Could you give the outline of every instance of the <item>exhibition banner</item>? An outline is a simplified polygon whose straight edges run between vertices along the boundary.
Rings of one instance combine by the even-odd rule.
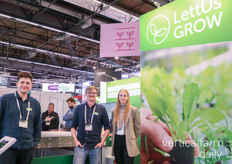
[[[101,40],[100,49],[100,57],[105,57],[126,56],[139,56],[140,54],[140,45],[139,26],[139,22],[135,22],[131,23],[125,23],[105,24],[101,25],[101,35],[100,42]]]
[[[218,42],[231,41],[232,39],[232,35],[231,31],[232,27],[231,20],[231,12],[232,0],[177,0],[166,5],[160,8],[145,14],[140,17],[140,37],[141,51],[146,51],[151,50],[185,46],[192,45],[212,43]]]
[[[232,105],[231,101],[232,97],[232,78],[231,74],[232,66],[232,25],[230,22],[232,1],[228,0],[177,0],[141,16],[140,22],[141,50],[140,60],[141,64],[141,158],[140,164],[157,163],[209,164],[226,163],[232,163]]]

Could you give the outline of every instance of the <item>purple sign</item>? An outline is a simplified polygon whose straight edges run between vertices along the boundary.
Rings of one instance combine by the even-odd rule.
[[[131,23],[123,23],[107,24],[101,25],[101,36],[100,53],[100,57],[105,57],[126,56],[139,56],[140,54],[140,45],[139,26],[139,22],[135,22]]]
[[[48,88],[48,90],[59,90],[59,87],[58,89],[59,85],[49,85]]]

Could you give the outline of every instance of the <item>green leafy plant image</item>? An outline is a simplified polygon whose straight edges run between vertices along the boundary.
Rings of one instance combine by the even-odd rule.
[[[187,137],[195,126],[206,126],[211,125],[221,120],[225,119],[225,114],[217,108],[206,108],[202,110],[196,108],[198,100],[202,93],[207,90],[210,90],[212,94],[210,95],[209,102],[213,101],[215,97],[215,92],[213,88],[208,87],[204,87],[200,88],[196,83],[189,83],[185,89],[183,94],[183,98],[178,102],[174,108],[170,98],[165,93],[160,87],[149,89],[144,90],[147,100],[152,111],[155,116],[156,116],[165,123],[166,123],[172,135],[174,141],[181,141],[184,143]]]
[[[148,133],[142,131],[147,137],[147,141],[144,140],[148,149],[146,153],[148,161],[153,164],[158,162],[155,157],[158,148],[161,152],[158,157],[164,161],[168,161],[172,160],[173,150],[176,149],[175,142],[182,146],[191,141],[195,142],[197,146],[192,153],[192,159],[187,159],[195,164],[217,164],[221,163],[232,164],[232,155],[231,151],[232,141],[232,80],[231,72],[232,68],[232,42],[226,42],[220,43],[171,48],[158,50],[146,51],[141,54],[141,94],[142,104],[145,114],[150,113],[148,118],[144,117],[146,125],[144,129],[149,129],[154,130],[153,134]],[[166,134],[171,137],[168,140],[173,141],[174,145],[168,150],[163,147],[159,143],[166,140]],[[188,150],[184,148],[179,148],[176,158],[183,156]],[[164,131],[155,131],[159,126],[161,121],[165,124]],[[150,137],[160,137],[161,134],[161,139],[158,143],[156,139]],[[185,164],[189,164],[190,162],[182,162]],[[180,164],[180,162],[172,162]]]
[[[197,108],[198,100],[203,94],[204,92],[211,93],[208,97],[209,103],[214,100],[216,94],[214,89],[209,87],[200,87],[195,83],[189,83],[184,90],[183,97],[177,102],[175,106],[173,104],[170,98],[165,93],[161,87],[157,87],[149,88],[144,89],[144,92],[151,110],[152,110],[154,116],[155,116],[162,121],[167,125],[172,137],[174,142],[180,144],[184,145],[189,134],[190,134],[194,127],[212,127],[216,123],[222,120],[226,120],[226,116],[224,112],[216,108],[207,108],[201,109]],[[192,152],[192,158],[194,158],[193,155],[194,155]],[[187,158],[183,160],[188,160]],[[176,158],[178,157],[173,157]]]

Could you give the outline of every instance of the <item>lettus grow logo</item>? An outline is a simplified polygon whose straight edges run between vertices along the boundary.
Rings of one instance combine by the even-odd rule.
[[[146,37],[148,42],[152,44],[160,44],[165,41],[168,35],[169,35],[170,29],[170,22],[167,16],[163,15],[158,15],[153,18],[152,18],[147,27],[146,32]]]

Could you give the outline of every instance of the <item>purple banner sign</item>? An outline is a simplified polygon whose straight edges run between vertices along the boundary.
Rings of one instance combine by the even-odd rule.
[[[48,90],[57,90],[58,91],[59,90],[58,86],[59,88],[59,85],[49,85],[48,88]]]

